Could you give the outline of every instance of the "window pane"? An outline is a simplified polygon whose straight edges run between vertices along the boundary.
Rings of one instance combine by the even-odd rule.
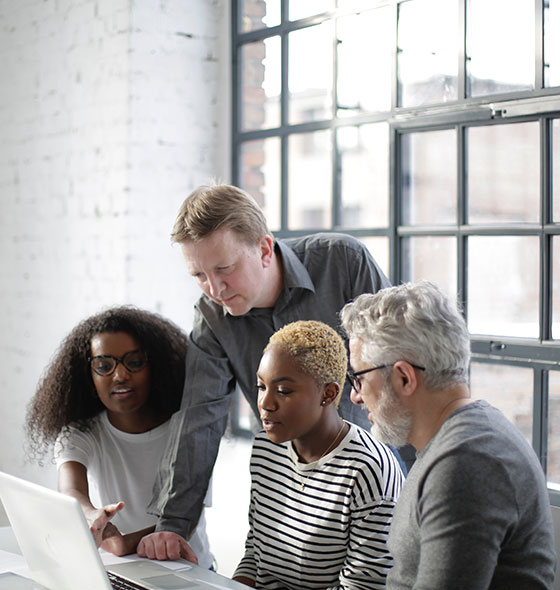
[[[337,81],[337,115],[343,117],[363,112],[389,110],[391,106],[391,74],[393,43],[391,20],[391,11],[388,6],[379,9],[339,19],[337,25],[338,42],[337,47],[338,62]],[[364,75],[364,56],[375,56],[375,60],[368,60],[367,75]]]
[[[552,173],[553,213],[553,221],[557,223],[560,222],[560,119],[554,119],[552,123]]]
[[[280,138],[274,137],[263,140],[250,141],[242,144],[240,152],[240,164],[241,168],[239,176],[241,187],[254,197],[263,209],[271,231],[279,230],[281,225],[280,216],[281,212],[280,201],[280,155],[281,151]]]
[[[401,139],[402,153],[402,168],[403,224],[448,224],[457,223],[457,143],[455,129],[431,132],[404,134]]]
[[[240,25],[242,32],[248,32],[257,29],[261,29],[265,27],[272,27],[280,24],[281,16],[280,8],[281,0],[242,0]]]
[[[532,369],[501,365],[472,362],[470,383],[472,398],[485,400],[498,409],[519,429],[532,446],[533,416],[533,373]]]
[[[467,0],[467,61],[469,96],[480,96],[498,93],[534,89],[535,67],[535,0],[516,0],[513,6],[511,0]]]
[[[333,24],[331,20],[322,24],[293,32],[289,36],[289,121],[294,124],[308,122],[332,117],[333,52]]]
[[[289,4],[289,19],[292,21],[329,11],[335,9],[335,0],[291,0]]]
[[[556,488],[560,490],[560,372],[554,371],[549,373],[549,391],[548,414],[548,451],[547,474],[548,482],[554,484]]]
[[[288,221],[289,229],[323,229],[331,227],[332,197],[332,166],[331,131],[319,131],[313,133],[295,134],[288,137],[288,172],[289,184],[288,207]]]
[[[341,163],[342,225],[347,228],[368,227],[388,227],[389,191],[389,129],[387,123],[382,123],[353,127],[345,127],[338,129],[337,142]]]
[[[544,2],[544,78],[546,87],[556,86],[560,86],[560,40],[558,34],[560,27],[560,2]]]
[[[539,334],[538,323],[539,283],[539,241],[537,237],[505,236],[507,237],[469,237],[468,242],[468,321],[470,333],[481,334],[537,338]]]
[[[382,270],[386,277],[389,277],[390,272],[389,269],[389,239],[385,237],[362,237],[360,239],[366,246],[374,259]]]
[[[540,218],[539,133],[538,122],[529,122],[519,124],[472,127],[467,130],[467,169],[468,183],[469,223],[530,222],[538,222]]]
[[[399,106],[405,107],[452,101],[457,99],[458,44],[457,40],[458,20],[458,3],[450,0],[410,0],[399,5],[398,29],[398,60]]]
[[[552,304],[553,308],[552,313],[552,338],[556,340],[560,340],[560,236],[554,236],[552,239],[552,278],[553,282],[552,293]]]
[[[414,282],[425,278],[436,283],[450,296],[455,299],[457,295],[457,242],[455,237],[445,237],[424,236],[403,239],[403,257],[404,263],[403,280]]]
[[[281,83],[280,66],[281,62],[280,37],[276,36],[262,41],[247,44],[241,47],[242,71],[242,117],[241,126],[244,131],[265,128],[276,127],[280,125],[280,95]]]

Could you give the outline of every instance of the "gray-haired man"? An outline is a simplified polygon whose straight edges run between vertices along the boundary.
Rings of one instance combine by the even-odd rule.
[[[367,406],[373,434],[386,443],[399,446],[409,441],[417,450],[417,459],[406,480],[396,507],[388,544],[395,560],[387,580],[387,589],[520,590],[550,589],[554,580],[555,554],[551,514],[543,472],[533,450],[521,434],[499,411],[483,401],[471,401],[467,381],[470,353],[469,337],[465,323],[455,303],[446,298],[434,284],[423,282],[384,289],[374,295],[362,295],[343,309],[342,322],[350,340],[352,402]]]

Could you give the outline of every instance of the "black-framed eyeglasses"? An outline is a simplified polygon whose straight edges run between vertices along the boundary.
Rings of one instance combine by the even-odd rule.
[[[356,372],[349,370],[347,373],[347,378],[350,384],[355,391],[360,392],[362,384],[361,383],[360,376],[373,371],[381,369],[386,368],[392,367],[395,363],[386,364],[366,369]],[[410,362],[406,361],[413,367],[419,370],[423,371],[427,370],[425,368]]]
[[[120,362],[125,367],[127,371],[134,373],[141,371],[144,368],[148,361],[146,353],[143,350],[139,349],[128,352],[120,358],[110,355],[101,355],[87,358],[93,371],[100,376],[110,376],[116,369]]]

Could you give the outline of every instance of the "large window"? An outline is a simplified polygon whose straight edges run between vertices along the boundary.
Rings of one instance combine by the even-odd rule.
[[[233,2],[233,181],[251,193],[263,206],[277,237],[320,231],[342,231],[362,238],[394,284],[428,277],[462,302],[472,338],[471,386],[474,398],[483,398],[500,408],[533,445],[545,470],[553,502],[560,505],[560,36],[560,3],[549,0],[239,0]]]

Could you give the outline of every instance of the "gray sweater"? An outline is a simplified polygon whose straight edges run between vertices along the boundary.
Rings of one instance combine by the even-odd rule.
[[[521,434],[499,411],[483,401],[477,401],[455,411],[446,420],[429,444],[419,453],[415,464],[406,480],[394,514],[388,544],[394,558],[394,566],[388,577],[387,588],[393,590],[475,590],[482,589],[533,590],[550,589],[553,583],[556,559],[551,514],[543,471],[533,450]]]

